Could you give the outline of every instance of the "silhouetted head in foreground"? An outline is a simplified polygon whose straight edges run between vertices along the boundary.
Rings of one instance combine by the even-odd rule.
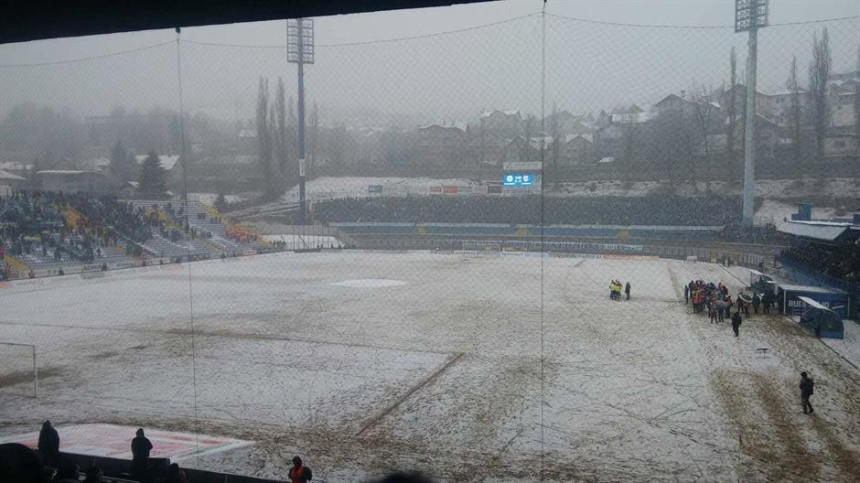
[[[302,465],[302,461],[300,457],[296,456],[292,459],[292,460],[294,467],[298,468],[299,467]]]
[[[138,428],[136,432],[136,436],[143,437],[144,437],[144,432],[143,428]]]
[[[375,483],[435,483],[434,481],[418,472],[406,472],[398,471],[378,480],[375,480]]]
[[[0,445],[0,481],[5,482],[38,483],[48,482],[49,478],[46,475],[42,462],[38,454],[33,450],[23,445],[14,443]]]

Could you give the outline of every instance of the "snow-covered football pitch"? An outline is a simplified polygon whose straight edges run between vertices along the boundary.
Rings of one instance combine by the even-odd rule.
[[[398,468],[419,469],[443,481],[748,481],[853,481],[860,473],[860,372],[828,347],[782,316],[755,316],[743,322],[737,339],[728,324],[711,324],[683,302],[683,284],[694,278],[725,283],[736,293],[748,278],[747,269],[671,260],[495,256],[458,253],[345,251],[302,254],[289,253],[110,272],[99,278],[59,277],[3,284],[0,288],[0,342],[36,345],[39,393],[34,399],[24,351],[3,350],[3,364],[21,366],[0,378],[0,437],[32,431],[49,418],[63,435],[63,426],[105,423],[216,435],[255,443],[238,449],[183,460],[183,465],[282,479],[292,456],[299,453],[324,481],[359,481]],[[804,369],[816,379],[813,416],[802,415],[797,384]],[[607,286],[612,278],[632,283],[632,300],[610,301]]]

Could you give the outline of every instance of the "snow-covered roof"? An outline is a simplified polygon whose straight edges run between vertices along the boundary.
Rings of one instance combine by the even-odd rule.
[[[177,155],[158,155],[161,167],[168,171],[172,170],[175,165],[181,156]],[[149,155],[136,155],[135,160],[138,164],[142,164],[146,159]]]
[[[841,290],[837,289],[825,288],[814,286],[810,286],[790,284],[784,284],[780,283],[779,287],[785,291],[797,291],[818,293],[831,294],[831,293],[844,294],[845,292]]]
[[[444,129],[455,129],[461,131],[465,131],[459,127],[455,125],[447,125],[439,123],[432,123],[430,124],[418,127],[418,130],[424,130],[429,129],[434,127],[438,127]]]
[[[603,157],[597,162],[600,163],[609,163],[614,162],[614,157]]]
[[[6,171],[0,170],[0,179],[10,180],[23,181],[25,180],[25,178],[15,175]]]
[[[776,229],[781,233],[824,241],[833,241],[843,234],[851,224],[843,223],[813,222],[815,223],[796,221],[788,221]]]
[[[540,171],[542,168],[542,162],[504,162],[503,165],[503,170],[510,171],[520,170],[531,171]]]
[[[827,308],[820,304],[816,301],[810,298],[803,296],[799,296],[798,299],[802,301],[811,307],[822,310],[826,310],[828,311],[831,310]]]
[[[489,117],[495,113],[501,113],[506,116],[514,116],[519,115],[519,111],[517,110],[494,110],[490,111],[486,111],[481,114],[481,117],[485,117],[483,118]]]
[[[572,141],[577,138],[582,138],[590,143],[593,143],[593,134],[587,133],[585,134],[574,134],[566,135],[564,138],[564,143],[568,143]]]
[[[36,175],[75,175],[80,174],[87,173],[87,171],[79,170],[43,170],[36,172]],[[96,174],[98,173],[93,173]]]

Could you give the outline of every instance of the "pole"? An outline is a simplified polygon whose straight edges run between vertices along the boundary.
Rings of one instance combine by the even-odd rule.
[[[305,195],[305,114],[304,83],[303,68],[304,60],[303,31],[303,19],[299,18],[297,22],[298,44],[298,60],[297,64],[298,88],[298,142],[299,180],[300,214],[300,225],[307,225],[307,207]]]
[[[34,344],[32,347],[33,353],[33,364],[34,386],[34,398],[38,398],[38,374],[37,369],[36,352],[36,348]]]
[[[756,77],[757,55],[757,27],[753,26],[749,31],[747,69],[747,74],[745,136],[745,152],[743,194],[743,214],[742,225],[746,228],[751,228],[753,223],[753,214],[755,183],[754,177],[755,155],[755,128],[756,106]]]

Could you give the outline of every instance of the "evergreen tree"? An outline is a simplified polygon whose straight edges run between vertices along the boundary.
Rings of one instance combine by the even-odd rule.
[[[223,193],[219,193],[214,203],[215,208],[220,212],[223,212],[227,205],[226,197]]]
[[[165,170],[161,165],[158,156],[154,151],[150,151],[149,155],[142,164],[139,181],[139,190],[148,197],[158,198],[163,196],[166,190],[165,175]]]

